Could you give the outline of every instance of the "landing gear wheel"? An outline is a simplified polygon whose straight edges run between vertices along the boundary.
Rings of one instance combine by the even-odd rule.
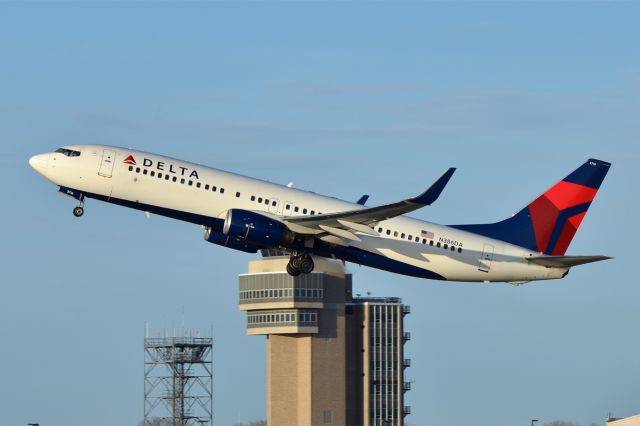
[[[287,265],[286,267],[287,271],[288,274],[295,277],[301,274],[301,271],[293,266],[291,262],[291,260]]]
[[[78,206],[73,209],[73,215],[76,217],[80,217],[83,215],[84,211],[83,207],[79,206]]]
[[[313,260],[310,256],[306,255],[301,258],[298,265],[298,268],[302,273],[307,274],[311,273],[314,269],[314,264]]]

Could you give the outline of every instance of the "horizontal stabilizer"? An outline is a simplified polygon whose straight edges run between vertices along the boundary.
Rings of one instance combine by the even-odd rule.
[[[611,257],[599,255],[594,256],[555,256],[533,257],[528,257],[526,258],[529,262],[548,267],[570,267],[593,262],[611,259]]]

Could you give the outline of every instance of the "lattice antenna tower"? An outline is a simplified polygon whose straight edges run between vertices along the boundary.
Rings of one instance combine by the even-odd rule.
[[[181,337],[148,337],[146,331],[144,342],[145,357],[144,384],[144,426],[196,426],[211,425],[213,410],[212,337],[186,337],[183,329]]]

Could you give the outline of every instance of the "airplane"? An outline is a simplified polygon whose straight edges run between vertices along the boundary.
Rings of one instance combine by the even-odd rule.
[[[204,237],[207,242],[252,254],[265,249],[277,249],[291,256],[286,269],[291,276],[311,273],[314,269],[313,256],[327,257],[414,277],[439,280],[470,282],[506,282],[517,285],[536,280],[558,279],[566,276],[571,267],[611,258],[606,256],[566,256],[565,252],[583,219],[610,167],[606,161],[590,159],[510,218],[491,224],[441,225],[409,217],[405,214],[435,203],[456,169],[451,167],[420,195],[373,207],[364,206],[368,195],[354,203],[293,188],[291,183],[285,186],[151,153],[105,145],[73,145],[31,157],[29,163],[38,172],[58,186],[59,191],[76,199],[79,203],[72,211],[76,217],[83,216],[85,199],[94,199],[200,225],[204,228]]]

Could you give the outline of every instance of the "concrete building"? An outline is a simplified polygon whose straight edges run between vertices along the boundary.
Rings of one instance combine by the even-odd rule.
[[[409,388],[404,379],[404,370],[409,364],[403,357],[403,345],[409,337],[403,328],[403,316],[409,311],[398,298],[352,298],[351,274],[346,274],[342,262],[323,258],[314,258],[315,268],[314,272],[293,277],[286,273],[287,255],[277,251],[264,251],[264,259],[250,262],[248,273],[240,275],[240,309],[247,311],[247,335],[267,335],[267,420],[269,425],[360,425],[402,425],[404,417],[410,410],[404,406],[404,392]]]

